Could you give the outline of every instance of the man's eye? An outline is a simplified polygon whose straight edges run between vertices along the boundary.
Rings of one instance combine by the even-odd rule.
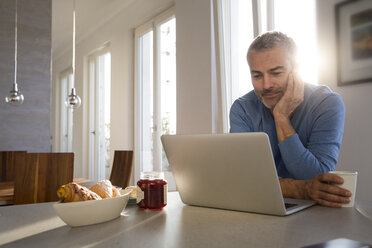
[[[272,75],[277,76],[279,76],[283,73],[281,72],[273,72]]]
[[[257,79],[261,78],[261,75],[257,74],[252,76],[254,77],[252,78]]]

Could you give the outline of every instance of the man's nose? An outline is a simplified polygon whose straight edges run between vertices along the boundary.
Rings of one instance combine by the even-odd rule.
[[[268,89],[272,88],[273,84],[269,77],[265,75],[263,78],[263,89],[267,90]]]

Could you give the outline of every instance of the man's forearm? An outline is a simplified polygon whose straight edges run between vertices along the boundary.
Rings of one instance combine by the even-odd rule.
[[[310,198],[306,189],[307,185],[307,181],[303,180],[297,180],[289,178],[281,178],[280,180],[280,184],[283,196],[284,197],[288,198],[305,199],[310,199]]]
[[[275,124],[277,133],[278,141],[279,143],[283,141],[291,136],[296,133],[296,132],[291,123],[289,117],[287,117],[283,115],[274,115]]]

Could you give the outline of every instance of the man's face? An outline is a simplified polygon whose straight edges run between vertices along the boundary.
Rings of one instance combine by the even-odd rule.
[[[288,54],[285,48],[278,47],[272,49],[261,51],[251,51],[248,57],[248,63],[250,68],[252,81],[253,86],[256,94],[265,106],[270,109],[274,108],[284,94],[287,87],[288,77],[289,74],[292,70],[292,66],[290,62]]]

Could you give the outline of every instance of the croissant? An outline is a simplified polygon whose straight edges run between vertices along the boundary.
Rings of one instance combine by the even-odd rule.
[[[113,197],[120,196],[121,194],[119,190],[118,190],[114,185],[112,189],[113,195]]]
[[[109,180],[101,180],[90,188],[90,190],[98,194],[100,197],[105,198],[110,198],[115,197],[120,195],[120,193],[118,189],[114,186],[113,186]]]
[[[132,191],[130,195],[130,198],[136,198],[137,196],[137,186],[128,186],[124,189],[132,189]]]
[[[62,202],[71,202],[80,201],[93,200],[102,199],[101,197],[87,188],[80,185],[76,183],[70,183],[68,184],[63,185],[58,189],[57,194],[59,198],[60,198]]]

